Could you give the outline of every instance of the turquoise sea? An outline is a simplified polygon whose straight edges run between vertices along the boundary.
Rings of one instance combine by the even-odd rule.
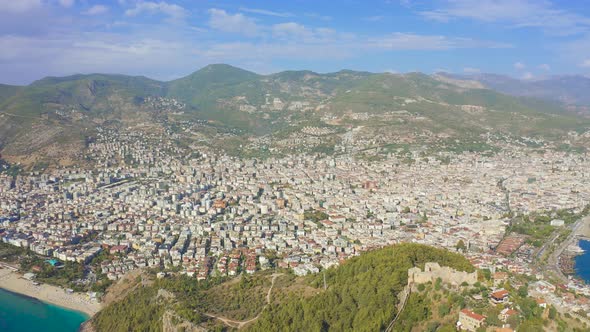
[[[578,277],[586,281],[586,283],[590,283],[590,241],[582,240],[579,242],[579,246],[586,252],[582,255],[576,256],[575,261],[575,270]]]
[[[36,299],[10,292],[0,288],[0,331],[7,332],[26,332],[31,331],[58,332],[74,332],[79,330],[81,324],[89,318],[86,314],[42,302]]]

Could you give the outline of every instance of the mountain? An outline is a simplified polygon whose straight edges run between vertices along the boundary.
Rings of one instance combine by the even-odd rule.
[[[143,77],[135,77],[120,75],[91,74],[89,75],[76,75],[65,77],[48,77],[34,82],[28,86],[15,90],[12,96],[5,98],[0,105],[0,109],[5,112],[21,116],[38,116],[46,112],[56,109],[61,109],[65,106],[76,107],[83,111],[92,111],[105,112],[114,111],[124,103],[131,102],[135,96],[146,95],[158,95],[164,93],[165,84]]]
[[[261,75],[225,64],[213,64],[184,77],[166,83],[140,76],[96,74],[45,78],[23,87],[0,85],[0,153],[16,162],[51,161],[56,157],[72,156],[84,149],[85,142],[92,139],[96,127],[123,124],[128,127],[138,124],[174,131],[188,145],[195,136],[179,130],[176,124],[186,121],[206,121],[211,128],[200,132],[201,137],[198,141],[238,153],[248,150],[239,142],[266,137],[274,138],[266,148],[276,151],[318,151],[328,152],[343,141],[341,134],[349,128],[358,128],[357,140],[372,140],[376,137],[381,145],[397,140],[419,143],[442,142],[451,138],[477,142],[486,132],[515,136],[535,136],[556,139],[572,131],[584,132],[589,126],[589,121],[567,113],[561,104],[520,96],[513,96],[495,91],[521,91],[516,88],[528,83],[499,76],[481,75],[486,82],[480,82],[471,77],[459,77],[446,74],[428,75],[420,73],[396,74],[363,72],[348,70],[325,74],[308,71],[286,71],[268,75]],[[324,139],[305,148],[291,145],[305,127],[323,127]],[[564,92],[572,84],[570,80],[562,80],[563,88]],[[253,142],[251,151],[259,150]]]
[[[515,96],[521,96],[538,98],[563,103],[567,105],[586,106],[590,106],[590,78],[584,76],[576,75],[557,76],[534,80],[521,80],[502,75],[494,74],[486,74],[456,75],[444,73],[440,73],[439,75],[447,78],[479,82],[485,87],[491,89],[507,94]]]
[[[260,75],[238,68],[224,64],[213,64],[205,67],[185,77],[172,81],[168,83],[168,95],[182,100],[189,101],[197,105],[202,104],[208,100],[219,96],[211,95],[217,92],[222,91],[228,92],[220,95],[225,97],[230,96],[233,89],[237,89],[242,84],[259,79]]]
[[[18,93],[18,91],[22,89],[22,88],[23,87],[10,85],[0,84],[0,104],[6,99]]]

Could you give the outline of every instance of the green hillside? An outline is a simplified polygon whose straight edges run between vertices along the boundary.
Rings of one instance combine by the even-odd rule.
[[[257,81],[260,76],[251,72],[225,64],[213,64],[205,67],[185,77],[168,82],[168,95],[177,98],[181,100],[188,101],[197,106],[206,106],[212,101],[214,102],[217,98],[234,96],[240,92],[240,88],[247,88],[248,84],[243,83]]]
[[[374,331],[383,330],[395,315],[398,295],[407,283],[407,270],[415,265],[423,268],[424,263],[434,261],[444,266],[450,266],[460,270],[473,271],[474,269],[463,256],[444,250],[417,244],[401,244],[368,252],[349,260],[337,268],[331,268],[325,272],[327,290],[324,290],[323,273],[306,277],[283,275],[277,279],[272,290],[271,305],[264,307],[264,294],[268,291],[270,277],[266,272],[227,281],[220,279],[201,281],[184,277],[176,277],[157,280],[150,286],[140,287],[120,301],[110,304],[91,320],[97,331],[127,331],[131,328],[154,331],[162,331],[161,319],[165,311],[171,311],[182,319],[214,329],[222,326],[218,320],[210,318],[208,313],[240,320],[252,318],[262,311],[260,317],[246,329],[253,331]],[[162,296],[163,291],[170,295]],[[411,312],[412,308],[405,307]]]
[[[21,86],[17,86],[2,84],[0,84],[0,104],[5,100],[17,94],[22,88]]]
[[[326,270],[326,278],[327,290],[308,298],[304,298],[295,293],[290,293],[276,305],[269,307],[248,330],[255,331],[380,331],[385,329],[396,313],[397,297],[407,283],[407,270],[417,265],[423,269],[426,262],[437,262],[443,266],[450,266],[459,270],[471,271],[475,270],[464,257],[441,249],[415,244],[400,244],[395,246],[369,252],[351,259],[338,268]],[[323,287],[323,273],[309,278],[311,285],[319,288]]]
[[[144,77],[135,77],[119,75],[90,74],[92,75],[77,75],[59,78],[50,77],[34,82],[30,85],[17,91],[12,97],[6,98],[0,106],[0,110],[23,116],[36,116],[53,109],[65,106],[75,107],[83,111],[91,111],[104,112],[113,111],[124,102],[131,102],[135,96],[156,95],[164,94],[164,84]]]
[[[565,113],[559,104],[523,97],[513,97],[490,90],[477,88],[466,88],[422,73],[396,74],[378,74],[345,70],[333,73],[322,74],[309,71],[286,71],[269,75],[260,75],[228,65],[218,64],[205,67],[188,76],[169,82],[162,82],[139,76],[93,74],[45,78],[23,87],[0,85],[0,151],[15,155],[39,152],[43,158],[44,148],[57,142],[82,146],[86,136],[91,134],[95,126],[116,122],[131,124],[148,121],[157,126],[167,126],[177,121],[206,120],[213,124],[239,133],[240,137],[215,141],[216,146],[238,154],[237,148],[244,139],[271,135],[278,140],[290,138],[306,126],[332,126],[336,133],[325,139],[321,146],[309,147],[314,151],[334,151],[334,145],[342,139],[337,134],[344,132],[348,126],[364,128],[362,134],[366,140],[376,136],[393,140],[392,133],[418,140],[438,135],[478,143],[480,135],[498,133],[510,136],[534,136],[556,140],[563,138],[570,131],[584,132],[590,128],[590,120]],[[181,111],[144,103],[150,98],[162,98],[186,105]],[[41,134],[34,137],[29,134],[34,126]],[[303,149],[287,147],[288,151],[298,151]]]

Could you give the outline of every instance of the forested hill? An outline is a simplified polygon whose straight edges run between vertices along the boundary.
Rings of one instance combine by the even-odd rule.
[[[272,279],[268,271],[227,280],[221,279],[198,281],[194,278],[174,277],[156,280],[149,286],[139,286],[122,300],[111,304],[94,317],[92,323],[97,330],[110,332],[143,329],[153,331],[162,331],[162,316],[177,316],[173,321],[177,324],[191,324],[213,330],[220,330],[228,328],[212,315],[236,321],[252,321],[244,326],[246,330],[255,331],[375,331],[384,330],[397,312],[398,296],[407,283],[407,270],[414,266],[424,267],[424,263],[431,261],[460,270],[473,271],[473,267],[463,256],[441,249],[415,244],[401,244],[368,252],[347,261],[340,266],[326,270],[325,276],[327,289],[324,289],[324,273],[303,277],[296,277],[286,272],[280,275],[274,274]],[[266,294],[270,294],[270,305],[266,305]],[[271,278],[273,287],[269,293]]]
[[[420,245],[406,243],[369,252],[351,259],[340,266],[326,271],[327,290],[306,299],[295,293],[289,294],[276,305],[269,307],[249,330],[256,331],[383,331],[397,312],[398,295],[407,283],[407,270],[415,266],[423,268],[425,262],[437,262],[442,266],[449,266],[459,270],[471,272],[475,269],[463,256],[441,249]],[[310,283],[317,288],[323,288],[323,273],[310,277]]]

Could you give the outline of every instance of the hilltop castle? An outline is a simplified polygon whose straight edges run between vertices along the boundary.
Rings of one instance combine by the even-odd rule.
[[[477,283],[477,272],[467,273],[469,272],[459,271],[449,267],[441,267],[437,262],[429,262],[425,263],[425,267],[424,271],[417,267],[412,268],[408,270],[408,285],[425,283],[430,282],[435,282],[437,278],[441,278],[443,282],[458,286],[464,282],[470,285]]]

